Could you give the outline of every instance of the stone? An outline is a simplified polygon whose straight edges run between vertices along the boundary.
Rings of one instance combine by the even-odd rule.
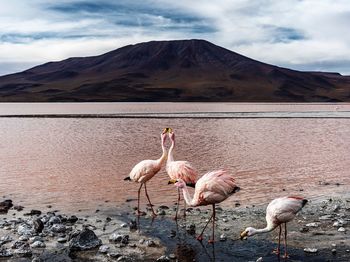
[[[40,216],[42,212],[40,210],[36,210],[34,209],[32,210],[28,213],[23,214],[26,216],[32,216],[36,215]]]
[[[331,251],[333,255],[334,254],[335,255],[337,251],[336,249],[332,249]]]
[[[196,228],[195,224],[191,224],[187,226],[186,227],[187,234],[188,233],[192,235],[196,234],[195,233]]]
[[[324,215],[320,217],[319,216],[319,220],[329,220],[333,219],[333,215]]]
[[[129,262],[133,261],[133,259],[127,256],[123,255],[124,256],[120,256],[117,260],[118,261],[125,262]]]
[[[112,258],[118,258],[122,256],[120,253],[112,252],[113,253],[108,253],[108,256]]]
[[[259,257],[256,261],[257,262],[262,262],[263,261],[263,257]]]
[[[220,237],[220,241],[226,241],[227,239],[227,238],[226,234],[221,234]]]
[[[50,229],[51,232],[58,233],[64,233],[66,230],[66,226],[62,224],[53,224]]]
[[[145,239],[140,239],[139,242],[141,244],[143,244],[145,241]]]
[[[110,242],[117,243],[128,244],[129,242],[129,235],[124,235],[116,233],[112,233],[114,234],[110,235],[109,240]]]
[[[52,218],[51,216],[48,222],[50,225],[56,224],[60,224],[61,223],[61,219],[60,218],[56,216],[52,216]]]
[[[36,236],[29,238],[29,243],[33,243],[38,241],[43,242],[43,239],[39,236]]]
[[[32,229],[29,225],[25,224],[20,224],[22,225],[19,225],[17,229],[17,233],[20,235],[27,235],[29,236],[33,234],[34,233]]]
[[[0,249],[0,258],[3,257],[9,257],[13,256],[13,253],[8,249]]]
[[[12,249],[17,249],[21,247],[22,246],[26,245],[26,242],[20,241],[15,241],[11,246]]]
[[[170,261],[170,258],[165,255],[164,255],[160,257],[155,261],[160,262],[166,262]]]
[[[102,242],[96,235],[93,231],[85,228],[77,235],[72,238],[69,245],[70,249],[70,250],[74,251],[87,250],[92,249],[98,247],[102,244]]]
[[[45,243],[44,243],[40,241],[35,241],[34,243],[30,245],[30,247],[35,248],[45,248],[46,247]]]
[[[28,241],[29,239],[29,237],[25,235],[23,235],[19,237],[19,240],[22,241]]]
[[[149,247],[153,247],[157,246],[155,242],[151,239],[149,239],[145,241],[145,245]]]
[[[176,255],[172,253],[171,255],[170,253],[168,257],[171,259],[176,259]]]
[[[68,222],[72,224],[76,223],[78,221],[78,217],[77,217],[74,215],[70,216],[67,220],[67,222]]]
[[[24,245],[17,249],[14,252],[13,251],[14,255],[21,257],[30,257],[32,256],[32,252],[28,244],[27,244],[25,245]]]
[[[338,221],[336,221],[333,223],[333,227],[341,227],[342,225],[343,224]]]
[[[128,225],[125,223],[123,223],[119,226],[121,226],[121,228],[126,228]]]
[[[13,239],[11,236],[7,235],[0,238],[0,247],[5,244],[10,242],[14,240]]]
[[[21,211],[25,208],[24,207],[19,205],[15,205],[14,207],[13,205],[13,209],[17,211]]]
[[[347,230],[343,227],[339,227],[341,228],[338,228],[338,232],[345,232]]]
[[[106,245],[101,245],[103,246],[100,246],[98,251],[101,253],[107,253],[110,247]]]
[[[309,223],[305,225],[308,227],[319,227],[319,224],[316,222],[312,222],[314,223]]]
[[[304,252],[309,253],[316,253],[319,251],[315,248],[304,248]]]
[[[0,203],[0,213],[7,213],[9,209],[13,206],[12,200],[8,199],[6,200],[5,200],[1,202]]]
[[[309,231],[309,228],[307,227],[302,227],[302,229],[301,227],[299,231],[302,233],[305,233]]]
[[[222,221],[224,222],[228,222],[228,219],[227,218],[223,218]]]
[[[67,238],[65,237],[61,237],[57,239],[57,242],[60,243],[66,243],[67,242]]]
[[[33,220],[33,227],[36,233],[40,233],[42,232],[44,228],[44,224],[40,218],[37,218]]]
[[[158,210],[157,215],[161,215],[162,216],[166,215],[166,214],[165,210],[161,209],[162,210]]]

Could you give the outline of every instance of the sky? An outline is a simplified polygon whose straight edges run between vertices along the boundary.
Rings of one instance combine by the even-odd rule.
[[[297,70],[338,72],[344,75],[350,75],[350,0],[290,0],[286,1],[270,0],[120,0],[111,1],[103,0],[30,0],[0,0],[0,75],[22,71],[36,65],[51,61],[57,61],[72,57],[99,55],[126,45],[153,40],[204,39],[238,53],[260,61]]]

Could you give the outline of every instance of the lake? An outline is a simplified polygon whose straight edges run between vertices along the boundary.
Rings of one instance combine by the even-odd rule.
[[[192,103],[20,103],[1,103],[0,108],[0,197],[4,196],[28,208],[45,209],[48,204],[63,211],[92,210],[125,205],[127,199],[136,198],[139,184],[123,181],[135,164],[144,159],[155,159],[161,155],[160,132],[165,127],[173,127],[177,139],[175,160],[189,160],[201,175],[208,171],[224,168],[233,174],[242,190],[224,202],[222,206],[233,206],[237,201],[242,205],[266,203],[276,196],[299,195],[311,198],[348,193],[350,181],[350,104],[306,104]],[[170,205],[176,201],[177,190],[167,183],[168,177],[163,168],[147,185],[151,199],[156,205],[163,204]],[[141,201],[145,205],[147,200],[143,197]]]

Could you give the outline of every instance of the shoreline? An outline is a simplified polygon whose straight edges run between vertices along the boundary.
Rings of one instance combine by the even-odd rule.
[[[263,235],[254,236],[245,241],[237,240],[241,231],[248,226],[265,227],[265,205],[230,208],[217,207],[216,242],[214,246],[207,243],[208,236],[211,232],[211,226],[206,230],[202,244],[195,239],[194,231],[198,234],[211,214],[210,207],[188,209],[186,221],[181,218],[177,225],[172,218],[174,214],[174,206],[156,206],[159,215],[153,221],[148,212],[145,216],[140,217],[139,230],[135,230],[133,203],[129,203],[131,207],[120,210],[112,208],[87,215],[79,214],[66,214],[50,211],[42,214],[25,216],[30,210],[17,211],[11,208],[7,214],[0,214],[0,254],[13,255],[9,257],[0,257],[0,261],[53,261],[55,259],[62,261],[194,261],[243,261],[254,261],[263,258],[259,261],[277,261],[277,256],[270,252],[277,244],[277,230]],[[289,261],[350,261],[350,241],[349,237],[350,223],[350,199],[348,195],[329,198],[325,197],[310,201],[297,216],[294,220],[288,223],[288,242],[290,257]],[[93,231],[103,248],[99,245],[88,251],[80,251],[72,250],[72,243],[77,234],[84,229]],[[44,222],[43,233],[35,233],[33,223],[38,218]],[[35,247],[37,241],[44,243],[46,247]],[[23,249],[29,251],[26,254]]]

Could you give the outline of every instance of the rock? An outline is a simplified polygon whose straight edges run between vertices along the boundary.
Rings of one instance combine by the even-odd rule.
[[[336,205],[334,206],[332,211],[335,212],[339,211],[340,207],[339,205]]]
[[[333,219],[333,215],[324,215],[320,217],[319,216],[319,220],[329,220]]]
[[[149,247],[153,247],[157,246],[155,242],[151,239],[149,239],[145,241],[145,245]]]
[[[14,207],[13,205],[13,209],[17,211],[21,211],[25,208],[24,207],[19,205],[15,205]]]
[[[32,216],[36,215],[40,216],[42,212],[40,210],[36,210],[35,209],[31,210],[29,213],[25,213],[24,216]]]
[[[17,249],[21,247],[22,246],[26,245],[28,243],[21,241],[15,241],[11,246],[12,249]]]
[[[319,251],[315,248],[304,248],[304,252],[309,253],[316,253]]]
[[[51,232],[56,233],[64,233],[66,230],[66,226],[62,224],[53,224],[50,229]]]
[[[310,223],[306,224],[306,227],[319,227],[319,224],[316,222],[312,222],[314,223]]]
[[[76,223],[78,221],[78,217],[77,217],[74,215],[70,216],[67,220],[67,222],[68,222],[72,224]]]
[[[33,220],[33,227],[36,233],[40,233],[42,232],[44,228],[44,224],[41,219],[37,218]]]
[[[14,255],[21,257],[30,257],[32,256],[32,252],[28,244],[25,244],[14,251]]]
[[[13,239],[11,236],[7,235],[0,238],[0,247],[5,244],[10,242],[14,240]]]
[[[52,216],[52,218],[51,216],[48,222],[50,225],[56,224],[60,224],[61,223],[61,219],[60,218],[56,216]]]
[[[35,248],[45,248],[46,247],[45,243],[44,243],[40,241],[35,241],[34,243],[30,245],[30,247]]]
[[[127,246],[131,247],[135,248],[136,246],[136,244],[134,243],[130,244]]]
[[[146,241],[144,239],[140,239],[139,242],[141,244],[142,244]]]
[[[336,221],[333,223],[333,227],[341,227],[342,225],[343,224],[338,221]]]
[[[3,257],[9,257],[13,256],[13,253],[8,249],[0,249],[0,258]]]
[[[112,233],[114,234],[110,235],[109,240],[111,242],[117,243],[128,244],[129,242],[129,235],[124,235],[116,233]]]
[[[336,249],[332,249],[331,251],[333,255],[335,255],[337,251]]]
[[[169,208],[169,207],[165,205],[161,205],[160,207],[159,205],[159,209],[161,209],[168,210]]]
[[[21,236],[19,238],[20,241],[28,241],[29,239],[29,237],[25,235]]]
[[[171,259],[176,259],[176,255],[172,253],[171,255],[170,253],[168,257]]]
[[[186,227],[187,234],[188,233],[192,235],[196,234],[195,233],[196,228],[195,224],[191,224],[187,226]]]
[[[123,256],[125,255],[121,256],[116,260],[118,261],[125,262],[129,262],[133,261],[133,259],[127,256]]]
[[[137,230],[138,226],[137,228],[137,224],[136,220],[131,220],[129,223],[129,229],[132,230]]]
[[[164,255],[160,257],[155,261],[162,262],[166,262],[170,261],[170,258],[165,255]]]
[[[343,227],[339,227],[341,228],[338,228],[338,232],[345,232],[347,230]]]
[[[118,258],[122,256],[120,253],[112,252],[114,253],[108,253],[108,256],[112,258]]]
[[[5,200],[1,202],[0,203],[0,213],[7,213],[9,209],[13,206],[12,200],[8,199],[6,200]]]
[[[157,215],[161,215],[162,216],[166,215],[166,214],[165,210],[161,209],[162,210],[158,210]],[[157,261],[158,261],[158,260],[157,259]]]
[[[121,226],[121,228],[126,228],[128,225],[125,223],[123,223],[119,226]]]
[[[76,236],[71,239],[69,246],[71,251],[87,250],[95,248],[101,245],[102,241],[97,237],[93,231],[85,228]]]
[[[101,245],[103,246],[100,246],[98,251],[101,253],[107,253],[109,249],[109,246],[105,245]]]
[[[176,235],[177,234],[175,230],[171,230],[170,234],[170,238],[174,238]]]
[[[57,239],[57,242],[60,243],[66,243],[67,242],[67,238],[65,237],[61,237]]]
[[[224,222],[228,222],[228,219],[227,218],[223,218],[222,221]]]
[[[36,236],[29,238],[29,243],[33,243],[38,241],[43,242],[43,239],[39,236]]]
[[[226,234],[221,234],[220,237],[220,241],[226,241],[227,239],[227,238]]]
[[[260,257],[255,261],[258,262],[262,262],[264,260],[262,259],[264,258]]]
[[[331,244],[332,247],[336,247],[337,245],[334,243]]]
[[[22,225],[19,225],[17,229],[17,233],[20,235],[24,235],[31,236],[34,232],[34,231],[29,225],[25,224],[20,224]]]
[[[309,231],[309,228],[307,227],[303,227],[299,230],[301,233],[305,233]]]

